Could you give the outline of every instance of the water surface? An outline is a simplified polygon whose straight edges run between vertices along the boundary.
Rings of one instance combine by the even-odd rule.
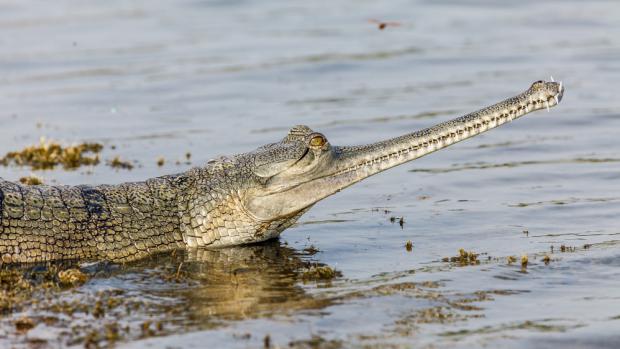
[[[524,91],[532,81],[550,77],[563,80],[567,90],[562,104],[549,113],[537,112],[509,125],[372,178],[318,204],[277,241],[251,247],[164,255],[126,266],[90,266],[91,280],[81,287],[66,290],[0,319],[0,347],[84,347],[86,334],[116,323],[123,329],[114,346],[122,348],[260,347],[267,344],[283,347],[552,347],[618,347],[620,323],[620,183],[620,105],[617,100],[620,77],[620,5],[614,1],[389,1],[292,2],[288,1],[109,1],[98,3],[63,0],[54,2],[4,1],[0,5],[0,153],[21,149],[45,137],[67,143],[93,141],[105,143],[104,160],[118,155],[138,165],[131,172],[101,165],[72,171],[36,171],[48,183],[118,183],[182,171],[222,154],[237,154],[279,139],[295,124],[306,124],[325,134],[333,145],[346,145],[372,142],[433,125]],[[343,274],[330,282],[304,281],[303,270],[315,264],[334,267]],[[93,304],[115,299],[100,318],[85,310],[59,313],[53,304]],[[480,254],[480,265],[444,262],[461,248]],[[37,319],[36,327],[24,334],[16,332],[13,322],[23,314]],[[13,181],[32,172],[30,168],[0,167],[0,176]],[[372,20],[399,22],[380,30]],[[403,226],[390,222],[390,217],[405,217]],[[521,268],[521,255],[528,255],[528,268]],[[414,246],[410,253],[403,246],[410,239]],[[185,161],[185,152],[192,152],[191,165]],[[156,166],[159,156],[167,160],[163,167]]]

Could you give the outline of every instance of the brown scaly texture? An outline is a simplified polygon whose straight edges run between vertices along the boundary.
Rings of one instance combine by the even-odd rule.
[[[2,209],[0,220],[0,255],[4,263],[36,262],[61,259],[76,259],[85,260],[104,259],[121,261],[139,258],[151,252],[183,246],[183,240],[179,230],[178,195],[172,183],[178,179],[174,177],[161,177],[138,183],[131,183],[114,186],[107,185],[95,186],[25,186],[6,181],[0,182],[0,205]]]

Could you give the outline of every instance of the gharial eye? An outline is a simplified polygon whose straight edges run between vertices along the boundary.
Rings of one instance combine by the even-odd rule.
[[[532,84],[532,88],[537,89],[539,89],[543,87],[544,85],[544,81],[540,80],[537,81]]]
[[[315,135],[317,136],[312,137],[309,143],[311,147],[322,147],[326,142],[326,140],[324,136],[320,135]]]

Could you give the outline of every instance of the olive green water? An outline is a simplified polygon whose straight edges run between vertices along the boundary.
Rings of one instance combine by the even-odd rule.
[[[0,316],[0,348],[112,347],[125,348],[252,348],[268,346],[308,348],[511,347],[617,347],[620,342],[620,104],[617,99],[620,77],[620,4],[614,1],[342,1],[338,2],[244,1],[109,1],[97,3],[63,0],[51,2],[3,1],[0,6],[0,155],[38,142],[41,136],[67,143],[87,141],[104,143],[103,161],[119,156],[136,164],[133,170],[116,170],[103,165],[72,170],[35,171],[47,183],[118,183],[182,171],[219,155],[243,152],[283,137],[290,125],[306,124],[324,133],[335,146],[368,143],[432,125],[523,91],[532,81],[553,76],[566,84],[563,103],[549,113],[538,112],[499,129],[371,178],[318,204],[278,241],[252,247],[162,255],[126,266],[86,265],[90,280],[80,287],[35,292],[30,302]],[[305,272],[317,264],[333,267],[342,274],[331,281],[320,281]],[[460,248],[477,253],[480,264],[443,261],[458,254]],[[0,167],[0,177],[13,180],[31,173],[31,168]],[[27,315],[36,327],[18,332],[14,321]],[[381,30],[372,20],[398,22]],[[528,255],[527,267],[521,267],[521,255]],[[414,243],[411,252],[404,247],[408,239]],[[159,157],[166,158],[165,166],[156,165]]]

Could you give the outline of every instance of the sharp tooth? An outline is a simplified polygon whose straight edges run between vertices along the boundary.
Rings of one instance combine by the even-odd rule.
[[[555,95],[553,96],[556,102],[556,105],[559,104],[559,100],[557,96],[558,95]]]
[[[550,76],[550,78],[551,82],[555,82],[554,78],[552,77],[554,76]]]
[[[550,112],[550,109],[548,101],[545,101],[545,105],[548,112]]]
[[[562,91],[562,87],[563,85],[561,80],[559,83],[559,89],[560,93]]]

